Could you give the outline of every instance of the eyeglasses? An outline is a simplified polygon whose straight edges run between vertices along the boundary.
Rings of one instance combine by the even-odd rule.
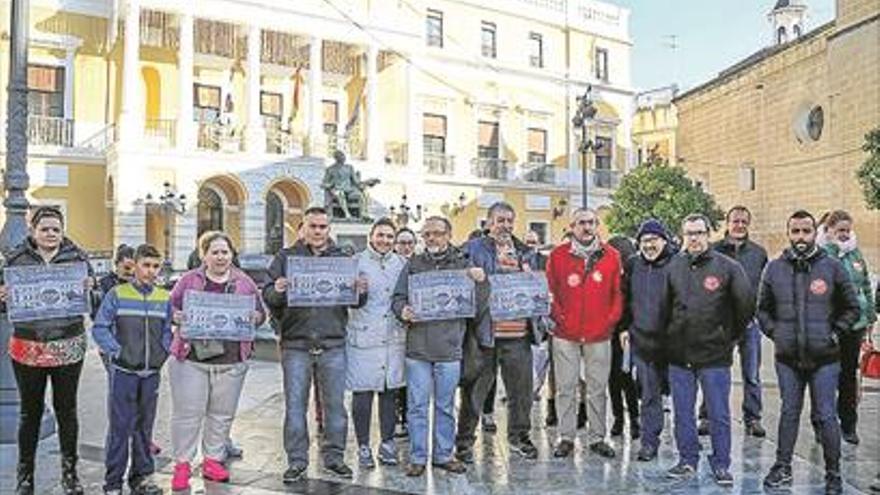
[[[594,225],[598,222],[594,219],[583,219],[575,222],[577,226],[578,225],[588,226],[590,225]]]
[[[443,230],[444,231],[437,230],[435,231],[422,231],[422,236],[427,238],[432,237],[442,237],[446,235],[447,235],[447,231]]]
[[[683,232],[683,236],[686,237],[700,237],[708,234],[708,231],[704,230],[700,230],[698,231],[687,231]]]
[[[399,240],[395,243],[402,245],[413,245],[414,243],[414,241],[407,241]]]

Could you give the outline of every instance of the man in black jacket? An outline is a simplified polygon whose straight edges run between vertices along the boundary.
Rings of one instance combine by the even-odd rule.
[[[792,485],[791,465],[793,452],[797,437],[805,387],[809,385],[813,411],[821,426],[821,438],[826,466],[826,494],[843,493],[839,467],[841,434],[838,422],[835,399],[840,371],[840,356],[839,341],[842,334],[850,330],[859,317],[859,305],[854,288],[842,264],[816,246],[816,223],[814,217],[801,209],[790,217],[787,224],[790,247],[767,266],[761,284],[758,306],[758,316],[763,331],[774,343],[778,381],[782,403],[778,431],[778,445],[775,464],[764,480],[765,487],[774,488]]]
[[[327,211],[320,207],[310,207],[304,214],[303,237],[292,246],[278,251],[269,268],[269,274],[273,282],[263,288],[264,300],[272,311],[281,340],[281,354],[286,406],[284,426],[284,445],[289,466],[283,475],[283,482],[291,483],[301,480],[307,470],[309,442],[307,415],[310,386],[314,370],[326,412],[322,452],[325,469],[338,476],[350,478],[353,472],[344,462],[347,428],[347,414],[344,404],[346,363],[345,358],[346,327],[349,309],[344,306],[320,307],[288,307],[286,292],[296,274],[286,273],[287,258],[291,256],[348,257],[352,254],[337,247],[329,237],[330,225]],[[367,289],[365,278],[356,281],[362,304]]]
[[[761,333],[757,320],[753,318],[746,328],[745,332],[737,344],[739,352],[743,386],[743,396],[742,409],[746,434],[759,438],[765,437],[766,433],[761,424],[762,402],[762,391],[760,377],[761,353]],[[764,248],[749,238],[749,227],[751,220],[751,213],[746,206],[738,205],[729,209],[726,215],[726,229],[724,239],[714,244],[713,249],[735,260],[741,264],[747,275],[756,297],[762,273],[767,261],[767,254]],[[701,434],[708,434],[708,421],[701,420],[699,429]],[[700,418],[706,418],[706,404],[703,400],[700,413]]]
[[[669,317],[667,301],[667,270],[674,253],[668,232],[662,223],[654,219],[650,219],[642,224],[636,237],[639,248],[639,254],[628,259],[624,289],[625,293],[626,308],[621,326],[625,329],[620,336],[621,347],[626,351],[632,345],[633,358],[641,390],[642,436],[640,449],[637,455],[639,461],[652,461],[657,455],[664,420],[662,394],[663,382],[667,374],[665,351],[665,333]]]
[[[667,472],[671,478],[689,478],[695,475],[700,450],[694,413],[698,381],[707,403],[713,452],[709,459],[716,483],[722,486],[732,486],[733,478],[729,471],[730,459],[730,416],[729,399],[731,383],[732,348],[742,335],[746,326],[754,314],[755,298],[747,277],[741,265],[724,255],[709,249],[710,221],[700,213],[686,216],[681,227],[686,251],[675,257],[670,264],[667,286],[671,308],[671,318],[667,333],[667,355],[669,362],[669,378],[674,410],[676,446],[679,452],[679,463]]]

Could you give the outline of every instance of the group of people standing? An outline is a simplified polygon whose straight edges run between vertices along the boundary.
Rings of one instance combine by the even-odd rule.
[[[409,440],[406,476],[421,477],[428,468],[463,474],[474,460],[474,442],[485,404],[493,399],[499,372],[507,394],[507,448],[526,459],[537,459],[539,450],[531,440],[531,412],[534,401],[533,347],[550,340],[553,412],[558,425],[553,457],[571,457],[582,406],[589,452],[609,460],[617,455],[608,435],[606,405],[610,380],[614,395],[627,391],[631,437],[640,439],[639,462],[656,460],[664,423],[663,395],[672,395],[677,462],[667,473],[678,480],[696,476],[702,429],[711,436],[710,470],[719,486],[732,486],[730,390],[734,347],[739,349],[744,386],[743,410],[746,435],[763,437],[760,368],[761,334],[773,340],[781,400],[777,460],[763,482],[770,489],[792,484],[791,460],[806,386],[810,387],[812,425],[825,452],[826,493],[841,493],[840,439],[857,444],[857,365],[860,342],[877,318],[866,263],[857,248],[850,215],[834,211],[820,224],[808,211],[794,211],[785,224],[790,246],[769,263],[764,249],[749,238],[750,211],[739,205],[727,212],[724,239],[710,244],[712,221],[698,213],[685,217],[678,237],[659,221],[650,218],[640,225],[632,256],[601,239],[599,216],[589,207],[572,211],[567,238],[546,256],[513,235],[517,211],[502,201],[489,207],[485,230],[458,247],[452,244],[452,225],[446,217],[432,216],[423,221],[420,250],[414,233],[382,218],[372,225],[365,250],[354,254],[331,240],[331,215],[322,207],[307,208],[295,242],[275,255],[268,269],[269,281],[260,288],[234,264],[235,245],[224,232],[207,232],[199,240],[200,265],[184,274],[170,291],[156,284],[162,257],[150,244],[133,248],[131,260],[119,260],[117,273],[95,284],[91,275],[83,282],[89,292],[103,292],[91,330],[107,370],[109,423],[107,432],[104,493],[121,493],[125,476],[134,495],[163,493],[153,480],[152,434],[161,369],[167,360],[172,402],[171,434],[174,463],[171,490],[188,489],[201,443],[201,476],[212,481],[228,481],[229,435],[253,349],[252,341],[186,339],[177,328],[184,322],[183,299],[189,290],[254,296],[253,325],[269,320],[278,335],[285,402],[283,445],[288,466],[281,479],[287,484],[304,480],[309,462],[308,412],[313,385],[320,400],[322,468],[336,477],[354,476],[344,457],[349,425],[344,396],[349,391],[360,468],[402,463],[394,437],[402,403]],[[34,461],[47,379],[52,379],[62,458],[62,485],[66,495],[84,493],[77,475],[77,385],[87,347],[84,317],[16,323],[9,347],[21,398],[17,495],[34,494]],[[299,274],[286,272],[290,256],[357,259],[357,303],[352,306],[288,306],[287,293]],[[410,277],[422,272],[461,270],[475,283],[475,316],[420,322],[410,304]],[[545,272],[550,295],[550,314],[514,320],[496,320],[489,310],[489,276],[531,271]],[[9,266],[87,261],[86,255],[65,236],[62,212],[45,206],[32,213],[30,235],[6,261]],[[374,454],[370,431],[374,398],[378,401],[380,442]],[[613,437],[623,431],[623,404],[614,407]],[[629,355],[638,380],[627,385],[629,362]],[[9,291],[0,281],[0,303]]]

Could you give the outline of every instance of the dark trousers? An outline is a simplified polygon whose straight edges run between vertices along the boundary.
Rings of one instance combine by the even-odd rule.
[[[494,414],[494,409],[496,397],[497,387],[497,374],[493,373],[492,385],[483,403],[482,409],[482,413],[489,415]],[[497,372],[497,367],[492,371]]]
[[[397,422],[401,424],[406,425],[407,404],[407,392],[406,387],[402,387],[398,389],[397,388],[396,393],[397,398],[396,400]]]
[[[622,369],[623,357],[623,351],[618,338],[611,338],[612,354],[611,369],[609,379],[609,389],[612,411],[615,422],[623,422],[624,418],[624,398],[626,402],[626,410],[629,414],[631,422],[637,421],[639,416],[638,390],[630,372],[624,372]]]
[[[668,372],[665,363],[650,362],[644,361],[634,354],[633,361],[638,374],[641,393],[642,431],[641,446],[656,451],[660,446],[660,437],[664,424],[663,402],[662,395],[663,383],[667,381]]]
[[[696,467],[699,459],[700,444],[697,433],[695,414],[695,406],[698,384],[706,399],[713,453],[709,458],[712,468],[727,470],[730,465],[731,440],[729,399],[731,386],[730,369],[726,367],[718,367],[693,369],[670,365],[668,371],[674,411],[674,435],[679,455],[680,463]]]
[[[762,335],[758,321],[754,319],[747,327],[738,344],[743,385],[743,396],[742,409],[744,421],[747,425],[753,423],[760,423],[762,415],[762,386],[760,378],[761,354],[761,345]],[[708,415],[704,398],[701,403],[699,414],[699,419],[706,419]]]
[[[20,400],[20,414],[18,436],[19,463],[33,469],[38,441],[40,427],[45,405],[45,392],[48,379],[52,380],[53,406],[58,427],[58,432],[61,454],[65,459],[76,460],[78,436],[77,401],[78,385],[83,363],[82,361],[68,365],[53,367],[34,367],[12,361],[13,368],[18,388]]]
[[[835,395],[841,367],[839,363],[828,364],[813,370],[799,370],[776,361],[776,368],[782,403],[782,407],[778,429],[777,463],[791,466],[793,452],[798,434],[805,389],[809,384],[812,410],[814,421],[818,421],[826,467],[826,471],[839,472],[840,449],[841,437],[835,409]]]
[[[837,412],[843,432],[848,433],[855,432],[857,423],[858,393],[857,371],[859,366],[860,349],[864,334],[864,329],[850,332],[841,332],[839,341],[840,353],[840,370],[838,386]]]
[[[112,368],[108,372],[110,377],[108,391],[108,414],[109,420],[105,448],[105,490],[121,489],[130,457],[131,465],[128,478],[131,485],[154,472],[154,461],[150,451],[151,433],[155,419],[159,390],[160,375],[156,373],[148,376],[142,376]]]
[[[481,356],[477,365],[481,370],[474,381],[462,385],[462,399],[459,412],[458,431],[455,445],[460,449],[469,449],[475,441],[475,431],[487,396],[495,380],[496,369],[500,368],[501,374],[507,393],[508,425],[508,438],[517,441],[529,434],[531,428],[530,415],[533,398],[532,352],[529,336],[515,339],[496,339],[494,349],[480,349]]]
[[[386,390],[382,392],[366,391],[356,391],[352,393],[352,416],[357,440],[359,445],[370,445],[370,426],[372,415],[373,396],[378,394],[380,433],[382,442],[387,442],[393,440],[396,420],[396,397],[399,389]]]

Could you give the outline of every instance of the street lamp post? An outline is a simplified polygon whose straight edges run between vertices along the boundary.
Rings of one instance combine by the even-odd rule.
[[[597,112],[592,97],[592,86],[588,85],[585,92],[582,96],[577,97],[577,108],[574,116],[572,120],[573,127],[581,129],[581,139],[578,148],[581,157],[582,187],[582,208],[588,208],[588,193],[589,189],[588,178],[588,152],[597,150],[598,146],[590,137],[588,128],[592,122]]]
[[[0,253],[6,255],[27,237],[26,215],[29,206],[25,193],[29,186],[29,178],[26,170],[28,141],[27,134],[28,109],[27,96],[27,74],[28,58],[29,0],[12,0],[10,19],[10,57],[7,111],[8,120],[6,131],[6,165],[4,177],[6,218],[0,236]],[[0,444],[16,443],[20,404],[19,397],[10,359],[7,352],[8,341],[13,329],[4,311],[0,316]],[[54,422],[50,414],[45,414],[41,428],[41,439],[54,432]]]
[[[413,210],[407,203],[407,195],[403,194],[401,197],[401,202],[398,207],[392,206],[389,209],[393,219],[398,228],[403,228],[408,225],[409,221],[417,222],[421,221],[423,208],[421,204],[416,204],[414,213]]]
[[[163,191],[161,195],[154,200],[151,194],[147,194],[145,204],[149,207],[159,208],[162,212],[164,225],[163,231],[164,239],[164,258],[162,270],[162,274],[165,284],[168,284],[173,270],[171,256],[171,233],[172,221],[175,215],[181,215],[185,213],[186,209],[185,201],[187,196],[176,193],[172,188],[170,182],[163,182]]]

